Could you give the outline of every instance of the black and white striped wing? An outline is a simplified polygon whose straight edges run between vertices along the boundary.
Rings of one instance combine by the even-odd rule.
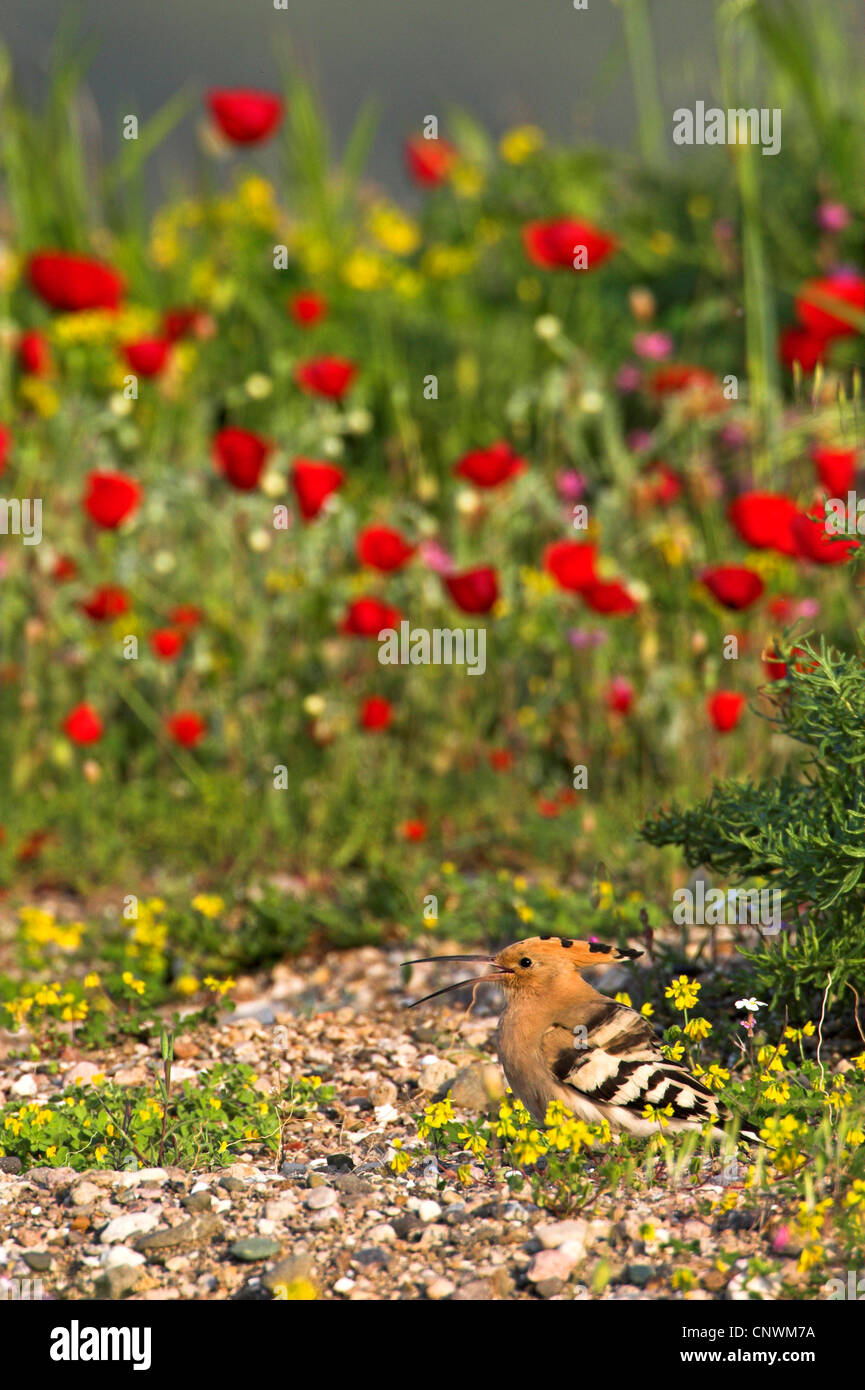
[[[697,1126],[719,1117],[719,1106],[711,1091],[678,1065],[662,1057],[649,1022],[627,1006],[606,1000],[605,1005],[587,1024],[569,1029],[559,1023],[546,1031],[542,1046],[545,1058],[558,1083],[573,1090],[595,1105],[617,1108],[640,1118],[648,1105],[661,1110],[672,1108],[671,1121],[691,1121]]]

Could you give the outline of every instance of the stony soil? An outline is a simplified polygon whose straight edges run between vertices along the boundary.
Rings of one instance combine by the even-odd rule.
[[[461,1185],[455,1172],[420,1163],[398,1178],[385,1161],[392,1139],[415,1142],[414,1113],[449,1086],[457,1113],[477,1114],[501,1093],[502,1081],[493,1049],[497,992],[484,990],[472,1014],[465,1012],[470,991],[406,1012],[397,953],[369,948],[280,965],[265,979],[238,981],[238,1011],[215,1028],[177,1039],[177,1078],[191,1077],[217,1060],[252,1064],[264,1091],[288,1076],[316,1074],[335,1085],[334,1101],[307,1118],[291,1120],[286,1161],[278,1171],[272,1155],[246,1153],[225,1170],[191,1173],[171,1168],[124,1172],[37,1169],[15,1173],[15,1160],[0,1160],[0,1292],[30,1287],[53,1299],[267,1299],[291,1296],[359,1300],[473,1300],[551,1298],[680,1299],[670,1280],[681,1265],[694,1270],[700,1282],[687,1299],[775,1298],[796,1288],[795,1251],[778,1238],[777,1213],[756,1224],[746,1213],[701,1214],[700,1207],[718,1203],[725,1191],[718,1178],[691,1189],[656,1187],[629,1198],[602,1197],[591,1210],[563,1215],[533,1205],[528,1187],[518,1196],[476,1167],[470,1185]],[[132,1044],[90,1057],[68,1051],[54,1076],[45,1064],[5,1061],[0,1098],[47,1098],[77,1075],[99,1072],[129,1086],[148,1080],[154,1050]],[[417,967],[411,985],[415,997],[449,978],[434,967]],[[758,1254],[771,1258],[775,1273],[749,1273],[749,1259]],[[647,1221],[655,1227],[651,1241],[639,1238]],[[15,1044],[8,1035],[0,1041],[7,1056]]]

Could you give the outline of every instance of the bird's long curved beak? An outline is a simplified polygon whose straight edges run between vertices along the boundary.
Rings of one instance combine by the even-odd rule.
[[[488,964],[495,964],[494,958],[488,955],[480,954],[458,954],[435,957],[420,958],[402,962],[401,965],[411,965],[420,963],[441,962],[478,962]]]
[[[442,962],[464,962],[483,963],[494,967],[494,973],[466,980],[459,981],[444,987],[405,1006],[409,1008],[415,1007],[435,997],[467,985],[472,985],[483,982],[494,982],[498,976],[515,973],[508,968],[498,965],[493,957],[484,955],[474,954],[470,955],[456,955],[424,958],[403,962],[403,966],[421,963]]]

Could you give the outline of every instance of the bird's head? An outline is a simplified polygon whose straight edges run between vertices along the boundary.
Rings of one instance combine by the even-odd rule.
[[[572,983],[575,976],[585,969],[641,956],[643,951],[613,946],[600,942],[548,936],[525,939],[505,948],[496,955],[461,955],[428,958],[407,962],[412,965],[429,961],[483,963],[491,968],[489,973],[445,987],[414,1003],[418,1004],[463,985],[489,981],[501,985],[509,995],[522,994],[549,994]]]
[[[493,958],[494,967],[503,973],[501,982],[506,990],[516,992],[547,993],[563,984],[567,986],[579,973],[588,968],[607,965],[612,962],[639,957],[644,952],[598,942],[551,936],[539,936],[518,942],[506,948]]]

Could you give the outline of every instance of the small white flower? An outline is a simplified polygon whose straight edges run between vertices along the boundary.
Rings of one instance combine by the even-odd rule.
[[[534,330],[537,336],[543,341],[552,341],[562,333],[562,322],[552,314],[543,314],[535,321]]]
[[[120,418],[124,418],[131,414],[134,404],[132,400],[123,396],[121,392],[117,392],[112,394],[109,400],[109,409],[111,413]]]
[[[248,544],[251,549],[256,552],[262,553],[269,549],[272,542],[271,534],[263,528],[256,528],[248,535]]]
[[[358,408],[347,413],[345,417],[345,426],[349,433],[356,435],[368,434],[374,425],[374,418],[370,411],[362,408]]]
[[[473,516],[480,510],[483,505],[479,496],[475,491],[469,488],[463,488],[458,491],[455,502],[457,511],[462,515],[469,516]]]
[[[249,397],[255,400],[262,400],[271,394],[273,387],[271,379],[262,373],[254,373],[247,378],[245,385],[245,390]]]
[[[285,481],[283,475],[275,471],[268,471],[262,477],[260,483],[260,487],[266,496],[273,498],[283,495],[287,490]]]
[[[751,1012],[756,1013],[760,1007],[766,1007],[765,1001],[760,1001],[753,997],[747,998],[743,998],[736,1001],[735,1006],[738,1009],[745,1009]]]
[[[579,409],[584,413],[592,415],[599,414],[603,410],[604,404],[604,398],[601,392],[596,389],[588,389],[581,394],[578,401]]]

